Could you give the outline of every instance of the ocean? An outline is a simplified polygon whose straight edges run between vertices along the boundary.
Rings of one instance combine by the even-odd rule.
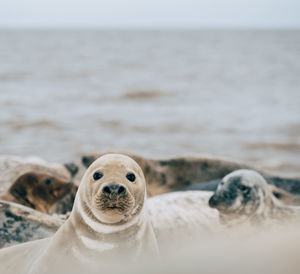
[[[0,154],[41,157],[49,161],[66,162],[79,160],[81,155],[111,150],[127,151],[151,158],[164,158],[182,156],[196,156],[208,155],[228,158],[244,162],[262,169],[289,176],[300,176],[300,30],[133,30],[0,30]]]

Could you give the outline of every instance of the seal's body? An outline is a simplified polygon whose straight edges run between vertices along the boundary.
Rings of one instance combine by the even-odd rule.
[[[214,192],[207,191],[183,191],[181,192],[174,192],[158,195],[148,199],[148,205],[150,217],[161,252],[169,252],[171,247],[178,248],[186,245],[195,239],[206,239],[211,236],[220,231],[219,212],[215,209],[208,207],[208,201]]]
[[[63,269],[85,270],[92,271],[96,270],[98,266],[110,265],[117,255],[118,262],[123,260],[132,261],[137,260],[145,254],[158,255],[158,250],[156,240],[147,212],[145,203],[146,187],[144,176],[142,171],[135,161],[126,156],[117,154],[108,154],[95,161],[88,169],[84,175],[75,199],[74,207],[69,218],[60,228],[52,238],[28,243],[2,250],[0,254],[1,268],[6,269],[12,266],[2,258],[8,258],[8,255],[25,251],[30,254],[19,262],[22,266],[19,273],[53,273],[59,272]],[[19,272],[15,268],[13,273]]]
[[[210,198],[209,203],[210,206],[219,210],[220,214],[220,218],[223,223],[230,225],[243,223],[247,221],[247,223],[258,224],[263,223],[267,220],[281,220],[285,218],[298,217],[300,216],[300,207],[282,205],[274,196],[270,188],[265,180],[258,172],[251,170],[237,170],[225,176],[219,184],[215,194]]]

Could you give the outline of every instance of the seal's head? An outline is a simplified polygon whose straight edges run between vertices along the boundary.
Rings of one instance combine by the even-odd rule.
[[[78,188],[71,182],[70,183],[70,178],[65,177],[61,175],[49,172],[30,171],[20,175],[16,178],[12,185],[7,192],[14,198],[14,201],[18,202],[24,205],[46,213],[50,213],[52,206],[58,203],[67,195],[72,192],[73,194],[73,199]],[[72,203],[68,209],[68,210],[72,210]]]
[[[257,213],[264,206],[271,195],[270,190],[264,178],[260,174],[255,171],[249,170],[237,170],[225,176],[219,184],[215,193],[209,200],[209,207],[215,208],[219,210],[221,214],[228,215],[235,215],[252,216]]]
[[[85,174],[80,185],[79,191],[80,201],[85,211],[102,223],[109,224],[117,224],[126,222],[141,212],[144,203],[146,187],[145,179],[142,170],[134,160],[127,156],[119,154],[106,154],[95,161],[90,165]]]

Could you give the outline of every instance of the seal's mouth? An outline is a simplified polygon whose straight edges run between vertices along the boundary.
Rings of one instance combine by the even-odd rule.
[[[100,194],[100,195],[96,197],[95,202],[96,206],[100,211],[104,213],[107,212],[112,212],[116,214],[125,214],[131,211],[134,203],[134,200],[131,195],[126,194],[124,195],[104,194]]]
[[[116,206],[107,206],[106,209],[112,209],[110,210],[117,209],[122,209],[120,207]]]
[[[210,207],[213,208],[217,209],[219,211],[224,214],[228,214],[235,213],[236,209],[234,208],[232,208],[232,206],[235,202],[235,200],[231,200],[226,197],[221,196],[216,194],[215,194],[209,199],[209,203],[208,201]]]
[[[110,207],[106,207],[112,209],[119,208],[116,206],[108,206]]]

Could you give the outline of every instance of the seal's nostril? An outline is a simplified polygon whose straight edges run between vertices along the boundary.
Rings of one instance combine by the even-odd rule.
[[[118,194],[116,195],[125,194],[126,192],[126,188],[124,186],[116,185],[108,185],[110,186],[105,186],[102,191],[105,194]]]
[[[105,186],[102,191],[104,192],[102,193],[109,194],[111,193],[110,187],[106,186]]]
[[[120,186],[118,190],[118,194],[125,194],[126,193],[126,189],[122,186]]]

